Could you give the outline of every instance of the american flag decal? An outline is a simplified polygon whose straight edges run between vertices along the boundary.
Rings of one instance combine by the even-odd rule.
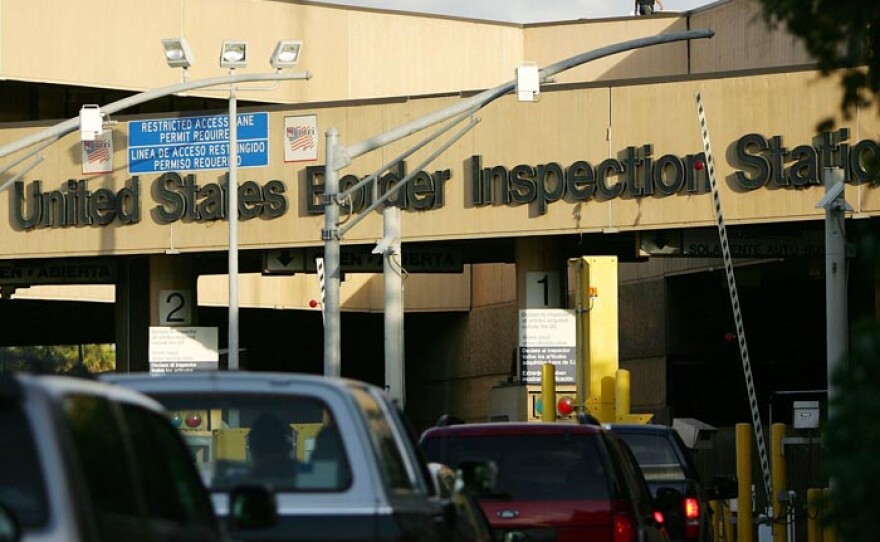
[[[285,143],[284,148],[285,162],[313,161],[317,159],[318,150],[317,127],[317,115],[305,115],[284,118],[284,133]]]
[[[93,141],[83,141],[81,149],[82,165],[82,174],[100,174],[112,172],[113,168],[113,151],[112,130],[106,130],[98,138]]]
[[[109,144],[105,141],[86,141],[84,143],[86,147],[87,161],[91,163],[100,162],[104,162],[110,158]]]
[[[314,130],[309,128],[297,127],[294,126],[286,128],[288,144],[291,151],[312,149],[316,146]]]

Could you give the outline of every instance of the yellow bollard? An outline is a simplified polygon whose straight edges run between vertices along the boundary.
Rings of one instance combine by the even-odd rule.
[[[541,418],[542,422],[556,422],[557,418],[556,411],[555,371],[555,366],[551,363],[545,363],[542,367],[542,392],[541,396],[542,402],[542,411]]]
[[[723,527],[723,523],[721,520],[721,513],[722,515],[721,507],[722,505],[720,500],[710,500],[709,504],[711,512],[711,524],[713,536],[712,538],[712,542],[722,542],[724,539],[721,530]]]
[[[785,435],[786,428],[784,424],[777,423],[771,426],[771,469],[773,493],[772,498],[772,505],[773,515],[772,532],[773,542],[786,542],[787,526],[786,515],[778,497],[781,492],[787,491],[787,482],[785,458],[783,451],[783,439]]]
[[[724,540],[727,542],[734,542],[734,536],[733,515],[730,506],[726,505],[722,507],[723,511],[723,526]]]
[[[818,505],[822,489],[811,488],[807,490],[807,542],[823,542],[822,538],[820,510]]]
[[[831,504],[831,488],[824,488],[822,491],[822,542],[837,542],[836,530],[834,528],[828,520],[828,513],[830,512]]]
[[[752,480],[752,425],[741,423],[736,425],[735,431],[736,449],[736,458],[738,482],[737,517],[737,542],[753,542]]]

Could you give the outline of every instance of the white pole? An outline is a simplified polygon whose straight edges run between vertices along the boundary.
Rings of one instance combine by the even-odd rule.
[[[831,403],[835,395],[832,378],[836,368],[845,363],[848,353],[846,262],[845,209],[844,191],[840,190],[839,194],[825,206],[825,250],[827,363],[829,418],[832,414]],[[838,183],[844,184],[843,169],[826,167],[824,171],[824,182],[826,194]]]
[[[231,82],[229,101],[229,148],[228,152],[229,168],[227,189],[229,238],[228,261],[229,299],[228,308],[229,312],[228,321],[228,370],[239,370],[239,310],[238,287],[238,192],[237,169],[238,152],[237,145],[237,102],[235,94],[235,84]]]
[[[325,299],[324,346],[324,376],[341,376],[340,350],[341,346],[340,281],[340,240],[338,236],[339,206],[337,199],[339,187],[337,170],[332,167],[338,144],[338,131],[331,126],[326,133],[325,191],[323,197],[325,209],[325,227],[322,232],[322,238],[325,242],[324,257],[325,279]]]
[[[403,409],[405,400],[403,340],[404,315],[402,297],[402,278],[400,228],[400,208],[393,205],[386,205],[383,210],[383,239],[394,239],[383,255],[384,294],[385,298],[384,307],[385,386],[392,398]]]

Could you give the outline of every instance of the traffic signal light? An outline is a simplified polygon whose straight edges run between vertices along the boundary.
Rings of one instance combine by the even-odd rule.
[[[170,413],[170,420],[175,427],[183,431],[192,430],[197,430],[204,431],[209,429],[209,420],[208,411],[198,410],[193,411],[175,411]]]
[[[567,395],[557,397],[556,406],[557,415],[561,417],[567,417],[574,413],[576,409],[574,397]],[[534,406],[536,415],[540,417],[543,413],[543,402],[542,397],[538,396],[535,400]]]

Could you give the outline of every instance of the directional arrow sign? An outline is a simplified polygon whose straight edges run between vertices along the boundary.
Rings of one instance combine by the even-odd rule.
[[[301,249],[275,249],[264,251],[263,268],[263,273],[268,274],[291,274],[304,272],[304,251]]]

